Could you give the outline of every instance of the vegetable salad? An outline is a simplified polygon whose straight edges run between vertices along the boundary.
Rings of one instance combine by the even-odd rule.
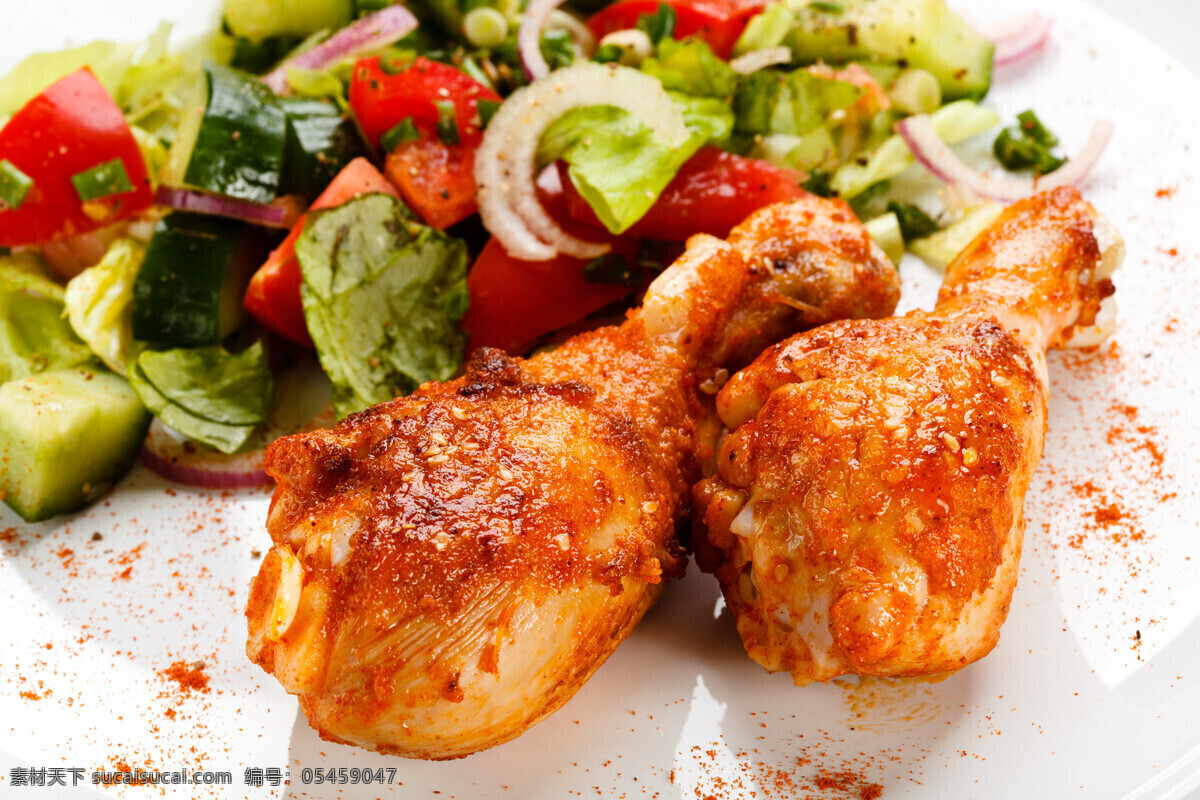
[[[920,117],[944,144],[955,144],[998,125],[997,114],[978,104],[990,87],[994,46],[939,0],[615,0],[408,0],[402,5],[379,0],[227,0],[221,29],[181,50],[168,50],[168,25],[142,44],[99,43],[30,57],[0,82],[0,395],[0,493],[28,521],[77,510],[121,477],[141,450],[145,463],[168,477],[213,487],[263,480],[253,457],[270,437],[294,429],[296,370],[322,375],[337,418],[456,374],[468,350],[487,345],[518,353],[624,309],[696,232],[723,236],[753,210],[809,192],[844,197],[895,261],[910,248],[937,263],[995,216],[995,206],[975,203],[961,218],[928,212],[889,195],[890,181],[914,164],[914,147],[897,122]],[[996,138],[995,155],[1008,169],[1050,173],[1064,165],[1053,134],[1030,112]]]

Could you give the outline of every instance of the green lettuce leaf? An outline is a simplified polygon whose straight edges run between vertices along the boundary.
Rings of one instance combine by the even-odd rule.
[[[465,336],[455,324],[468,305],[466,288],[467,250],[463,242],[415,222],[404,204],[385,194],[368,194],[335,208],[310,213],[295,247],[303,277],[301,293],[306,321],[322,365],[333,384],[333,404],[339,418],[414,390],[423,382],[449,379],[458,368],[465,348]]]
[[[23,378],[46,371],[70,368],[95,363],[90,350],[75,334],[63,316],[63,288],[40,273],[36,257],[21,255],[0,257],[0,383]]]
[[[647,212],[683,164],[701,147],[708,143],[721,144],[729,138],[733,124],[733,115],[728,105],[720,100],[670,92],[672,100],[681,109],[690,137],[676,149],[660,144],[651,129],[636,117],[614,107],[596,106],[575,109],[557,120],[543,135],[538,152],[538,162],[543,165],[558,159],[568,162],[572,183],[610,232],[618,234],[628,229]]]
[[[699,40],[678,41],[673,39],[664,39],[658,44],[656,56],[646,59],[640,66],[640,70],[659,79],[667,90],[695,96],[716,98],[729,102],[733,97],[737,84],[737,75],[726,62],[715,55],[708,44]]]
[[[128,376],[130,383],[146,407],[168,426],[186,436],[227,453],[234,453],[243,447],[259,425],[266,420],[272,391],[272,380],[261,341],[239,353],[231,354],[218,347],[143,352],[129,365]]]
[[[123,238],[115,241],[98,264],[85,270],[68,283],[64,297],[66,314],[75,333],[111,368],[121,374],[126,372],[125,357],[132,341],[132,316],[133,286],[145,254],[145,245],[133,239]]]

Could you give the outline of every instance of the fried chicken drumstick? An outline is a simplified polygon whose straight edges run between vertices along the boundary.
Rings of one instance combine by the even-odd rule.
[[[512,739],[565,703],[626,636],[685,563],[675,530],[688,513],[690,488],[719,431],[711,396],[724,376],[746,364],[767,345],[807,326],[846,316],[886,317],[899,297],[894,269],[842,202],[808,198],[758,212],[725,240],[694,236],[685,254],[650,285],[643,305],[621,325],[581,335],[552,351],[522,361],[493,350],[476,351],[464,376],[351,416],[333,429],[280,439],[267,450],[266,468],[278,483],[267,522],[274,545],[259,569],[248,604],[248,655],[297,696],[308,720],[327,739],[411,757],[454,758]]]
[[[798,685],[849,674],[904,676],[955,670],[987,654],[997,641],[1014,589],[1023,534],[1022,503],[1043,446],[1048,395],[1046,347],[1097,344],[1114,322],[1109,279],[1124,251],[1115,231],[1072,189],[1061,188],[1013,205],[950,265],[935,310],[884,320],[834,322],[775,345],[727,383],[717,398],[720,417],[729,430],[718,455],[719,476],[696,485],[694,544],[701,567],[716,574],[750,657],[770,671],[789,671]]]

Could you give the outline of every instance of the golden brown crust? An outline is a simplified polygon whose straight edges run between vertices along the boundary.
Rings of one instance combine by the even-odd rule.
[[[743,333],[726,327],[730,315],[743,306],[778,307],[793,326],[802,318],[761,291],[766,283],[792,281],[788,270],[765,276],[752,272],[737,249],[710,237],[694,237],[687,252],[649,288],[644,306],[621,325],[577,336],[555,350],[524,360],[486,349],[475,353],[464,376],[348,417],[333,429],[279,440],[266,453],[266,469],[278,482],[267,525],[275,545],[255,582],[247,610],[250,626],[249,655],[297,695],[309,721],[325,738],[407,756],[453,758],[511,739],[562,705],[610,654],[662,592],[665,577],[681,576],[686,561],[675,528],[687,515],[691,488],[712,450],[713,402],[704,385],[716,370],[742,367],[743,361],[713,359],[728,337],[739,339],[725,358],[782,330],[779,321]],[[831,304],[864,292],[864,307],[892,302],[896,280],[866,281],[872,267],[846,267],[825,282]],[[876,261],[877,247],[841,254]],[[819,269],[819,265],[796,259],[789,270]]]
[[[844,672],[884,675],[922,674],[957,668],[987,653],[996,641],[1011,597],[1023,528],[1022,503],[1043,444],[1047,397],[1042,349],[1096,305],[1106,291],[1092,277],[1101,255],[1090,229],[1092,211],[1073,190],[1065,188],[1013,206],[952,265],[936,311],[883,320],[840,321],[809,331],[770,348],[726,385],[717,399],[721,417],[731,431],[718,453],[719,476],[695,487],[697,553],[701,566],[716,573],[750,655],[769,669],[790,671],[798,683],[828,679]]]

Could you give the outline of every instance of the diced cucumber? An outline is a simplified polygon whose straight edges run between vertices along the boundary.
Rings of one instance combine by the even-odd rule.
[[[193,347],[217,344],[238,326],[243,318],[241,299],[259,254],[254,246],[253,235],[239,221],[185,212],[174,212],[160,221],[149,244],[133,290],[132,320],[134,339],[176,347]]]
[[[913,240],[910,244],[910,251],[934,268],[943,271],[978,235],[991,226],[1004,210],[1004,206],[998,203],[990,202],[978,206],[965,214],[961,219],[947,227],[925,238]]]
[[[207,79],[207,103],[183,178],[184,184],[219,194],[260,203],[270,203],[279,192],[286,136],[286,116],[267,87],[249,75],[215,63],[206,63],[205,68]]]
[[[74,369],[44,373],[0,385],[0,490],[6,503],[24,519],[31,522],[78,510],[94,500],[129,470],[150,425],[150,416],[126,381],[105,370]]]
[[[360,137],[355,130],[354,123],[344,117],[339,109],[326,100],[290,98],[279,101],[287,116],[287,140],[282,184],[283,193],[298,194],[310,199],[315,198],[352,159],[363,154]]]
[[[990,87],[993,53],[993,45],[947,6],[944,0],[844,0],[841,13],[829,13],[818,6],[807,6],[797,11],[797,22],[788,40],[798,60],[840,63],[855,60],[879,60],[927,70],[941,83],[943,98],[948,101],[962,98],[981,99]]]
[[[255,40],[278,36],[296,36],[305,37],[322,29],[335,30],[344,26],[351,21],[354,10],[354,0],[226,0],[225,11],[225,22],[233,34]]]

